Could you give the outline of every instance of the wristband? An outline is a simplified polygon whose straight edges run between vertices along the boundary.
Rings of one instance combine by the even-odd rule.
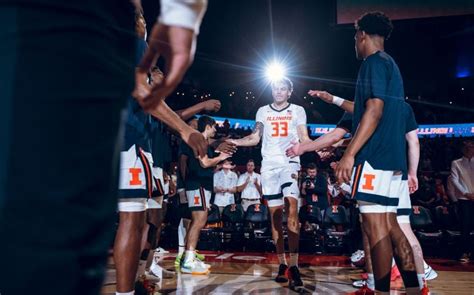
[[[341,106],[344,102],[345,100],[342,98],[337,96],[333,96],[332,104],[333,102],[333,104],[339,106],[337,107],[341,107]]]

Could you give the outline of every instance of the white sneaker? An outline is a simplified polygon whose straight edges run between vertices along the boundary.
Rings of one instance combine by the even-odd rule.
[[[368,283],[367,282],[366,280],[357,280],[353,282],[352,285],[355,288],[361,288]]]
[[[206,267],[205,264],[195,259],[190,261],[186,261],[182,264],[180,269],[182,273],[197,275],[207,275],[209,272],[209,268]]]
[[[209,264],[207,264],[200,260],[196,258],[197,259],[195,259],[197,263],[198,263],[203,267],[209,269],[211,268],[211,265]]]
[[[166,254],[171,253],[163,248],[159,247],[158,248],[154,250],[155,254]]]
[[[176,273],[168,270],[162,267],[157,263],[155,259],[154,259],[149,272],[150,274],[154,275],[163,279],[167,279],[172,278],[174,277]]]
[[[364,258],[365,258],[365,254],[363,250],[357,250],[357,251],[353,253],[350,259],[352,263],[356,263],[360,261]]]
[[[358,254],[359,256],[362,251],[363,253],[363,250],[356,250],[351,256],[351,258],[357,256]]]
[[[427,281],[432,280],[436,278],[437,278],[438,274],[437,273],[432,267],[428,265],[428,267],[425,267],[424,270],[425,274],[425,278]]]

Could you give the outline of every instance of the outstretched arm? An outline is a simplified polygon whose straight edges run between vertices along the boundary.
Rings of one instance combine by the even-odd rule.
[[[323,149],[331,146],[341,140],[347,132],[345,129],[336,127],[336,128],[313,141],[298,143],[294,145],[286,151],[287,156],[292,157],[298,156],[311,151],[319,151]]]
[[[186,120],[185,121],[189,119],[193,116],[204,111],[213,112],[217,112],[221,109],[221,104],[219,100],[211,99],[213,100],[208,100],[194,105],[185,109],[175,111],[180,116],[182,120]]]
[[[254,146],[258,144],[263,134],[263,132],[264,126],[262,122],[257,121],[254,128],[253,132],[249,135],[241,139],[231,140],[235,145],[240,146]]]
[[[199,157],[199,161],[201,166],[204,168],[214,167],[215,166],[220,162],[230,157],[232,155],[224,153],[220,153],[219,156],[213,158],[209,158],[206,154],[204,157]]]
[[[354,103],[351,101],[332,95],[332,94],[325,91],[315,90],[311,90],[307,93],[313,97],[317,97],[321,99],[323,101],[327,103],[336,105],[345,111],[351,113],[351,115],[354,111]]]

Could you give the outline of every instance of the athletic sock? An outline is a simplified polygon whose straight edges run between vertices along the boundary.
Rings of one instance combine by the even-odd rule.
[[[426,284],[425,275],[423,274],[417,274],[417,276],[420,290],[421,289],[423,289],[423,288]]]
[[[191,250],[186,250],[185,252],[185,256],[184,263],[186,264],[194,260],[195,258],[195,251]]]
[[[375,290],[375,285],[374,274],[372,273],[368,273],[367,282],[366,280],[367,284],[367,287],[371,289],[371,290]]]
[[[286,260],[285,253],[281,253],[283,254],[277,254],[279,263],[281,264],[288,265]]]
[[[181,245],[185,245],[186,232],[186,228],[185,228],[183,219],[181,218],[178,228],[178,236],[179,254],[180,254],[184,253],[185,249],[185,247]]]
[[[290,253],[290,260],[289,264],[290,268],[292,266],[298,266],[298,262],[299,254],[297,253]]]
[[[179,245],[178,251],[178,255],[182,255],[185,251],[185,246],[181,245]]]

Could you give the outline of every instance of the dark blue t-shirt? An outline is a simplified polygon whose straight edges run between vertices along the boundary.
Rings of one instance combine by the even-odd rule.
[[[407,103],[404,104],[405,110],[405,114],[406,124],[405,133],[408,133],[414,130],[418,129],[418,124],[415,118],[414,112],[411,106]]]
[[[383,100],[384,104],[382,117],[375,131],[355,157],[355,165],[362,164],[366,161],[375,169],[390,171],[406,171],[407,167],[405,133],[404,96],[403,81],[398,67],[393,59],[385,52],[379,51],[365,59],[360,68],[356,85],[355,98],[355,106],[353,120],[352,131],[356,130],[366,109],[366,102],[370,99],[377,98]]]
[[[204,168],[201,166],[199,161],[194,155],[192,150],[186,143],[182,142],[179,148],[179,155],[183,154],[187,156],[187,174],[185,179],[184,184],[186,191],[195,190],[199,189],[201,187],[209,191],[213,191],[213,175],[214,167]],[[214,158],[214,153],[210,146],[208,147],[207,154],[209,158]]]
[[[134,144],[140,147],[147,152],[151,152],[150,133],[150,115],[146,114],[136,100],[136,99],[130,96],[127,103],[127,120],[125,126],[125,136],[123,144],[122,151],[128,151]],[[138,65],[147,47],[146,41],[140,38],[137,38],[137,49],[136,64]]]
[[[171,140],[170,136],[167,132],[166,127],[162,122],[155,118],[151,116],[151,120],[150,139],[151,143],[152,155],[154,161],[153,164],[154,167],[166,167],[166,164],[172,162]]]

